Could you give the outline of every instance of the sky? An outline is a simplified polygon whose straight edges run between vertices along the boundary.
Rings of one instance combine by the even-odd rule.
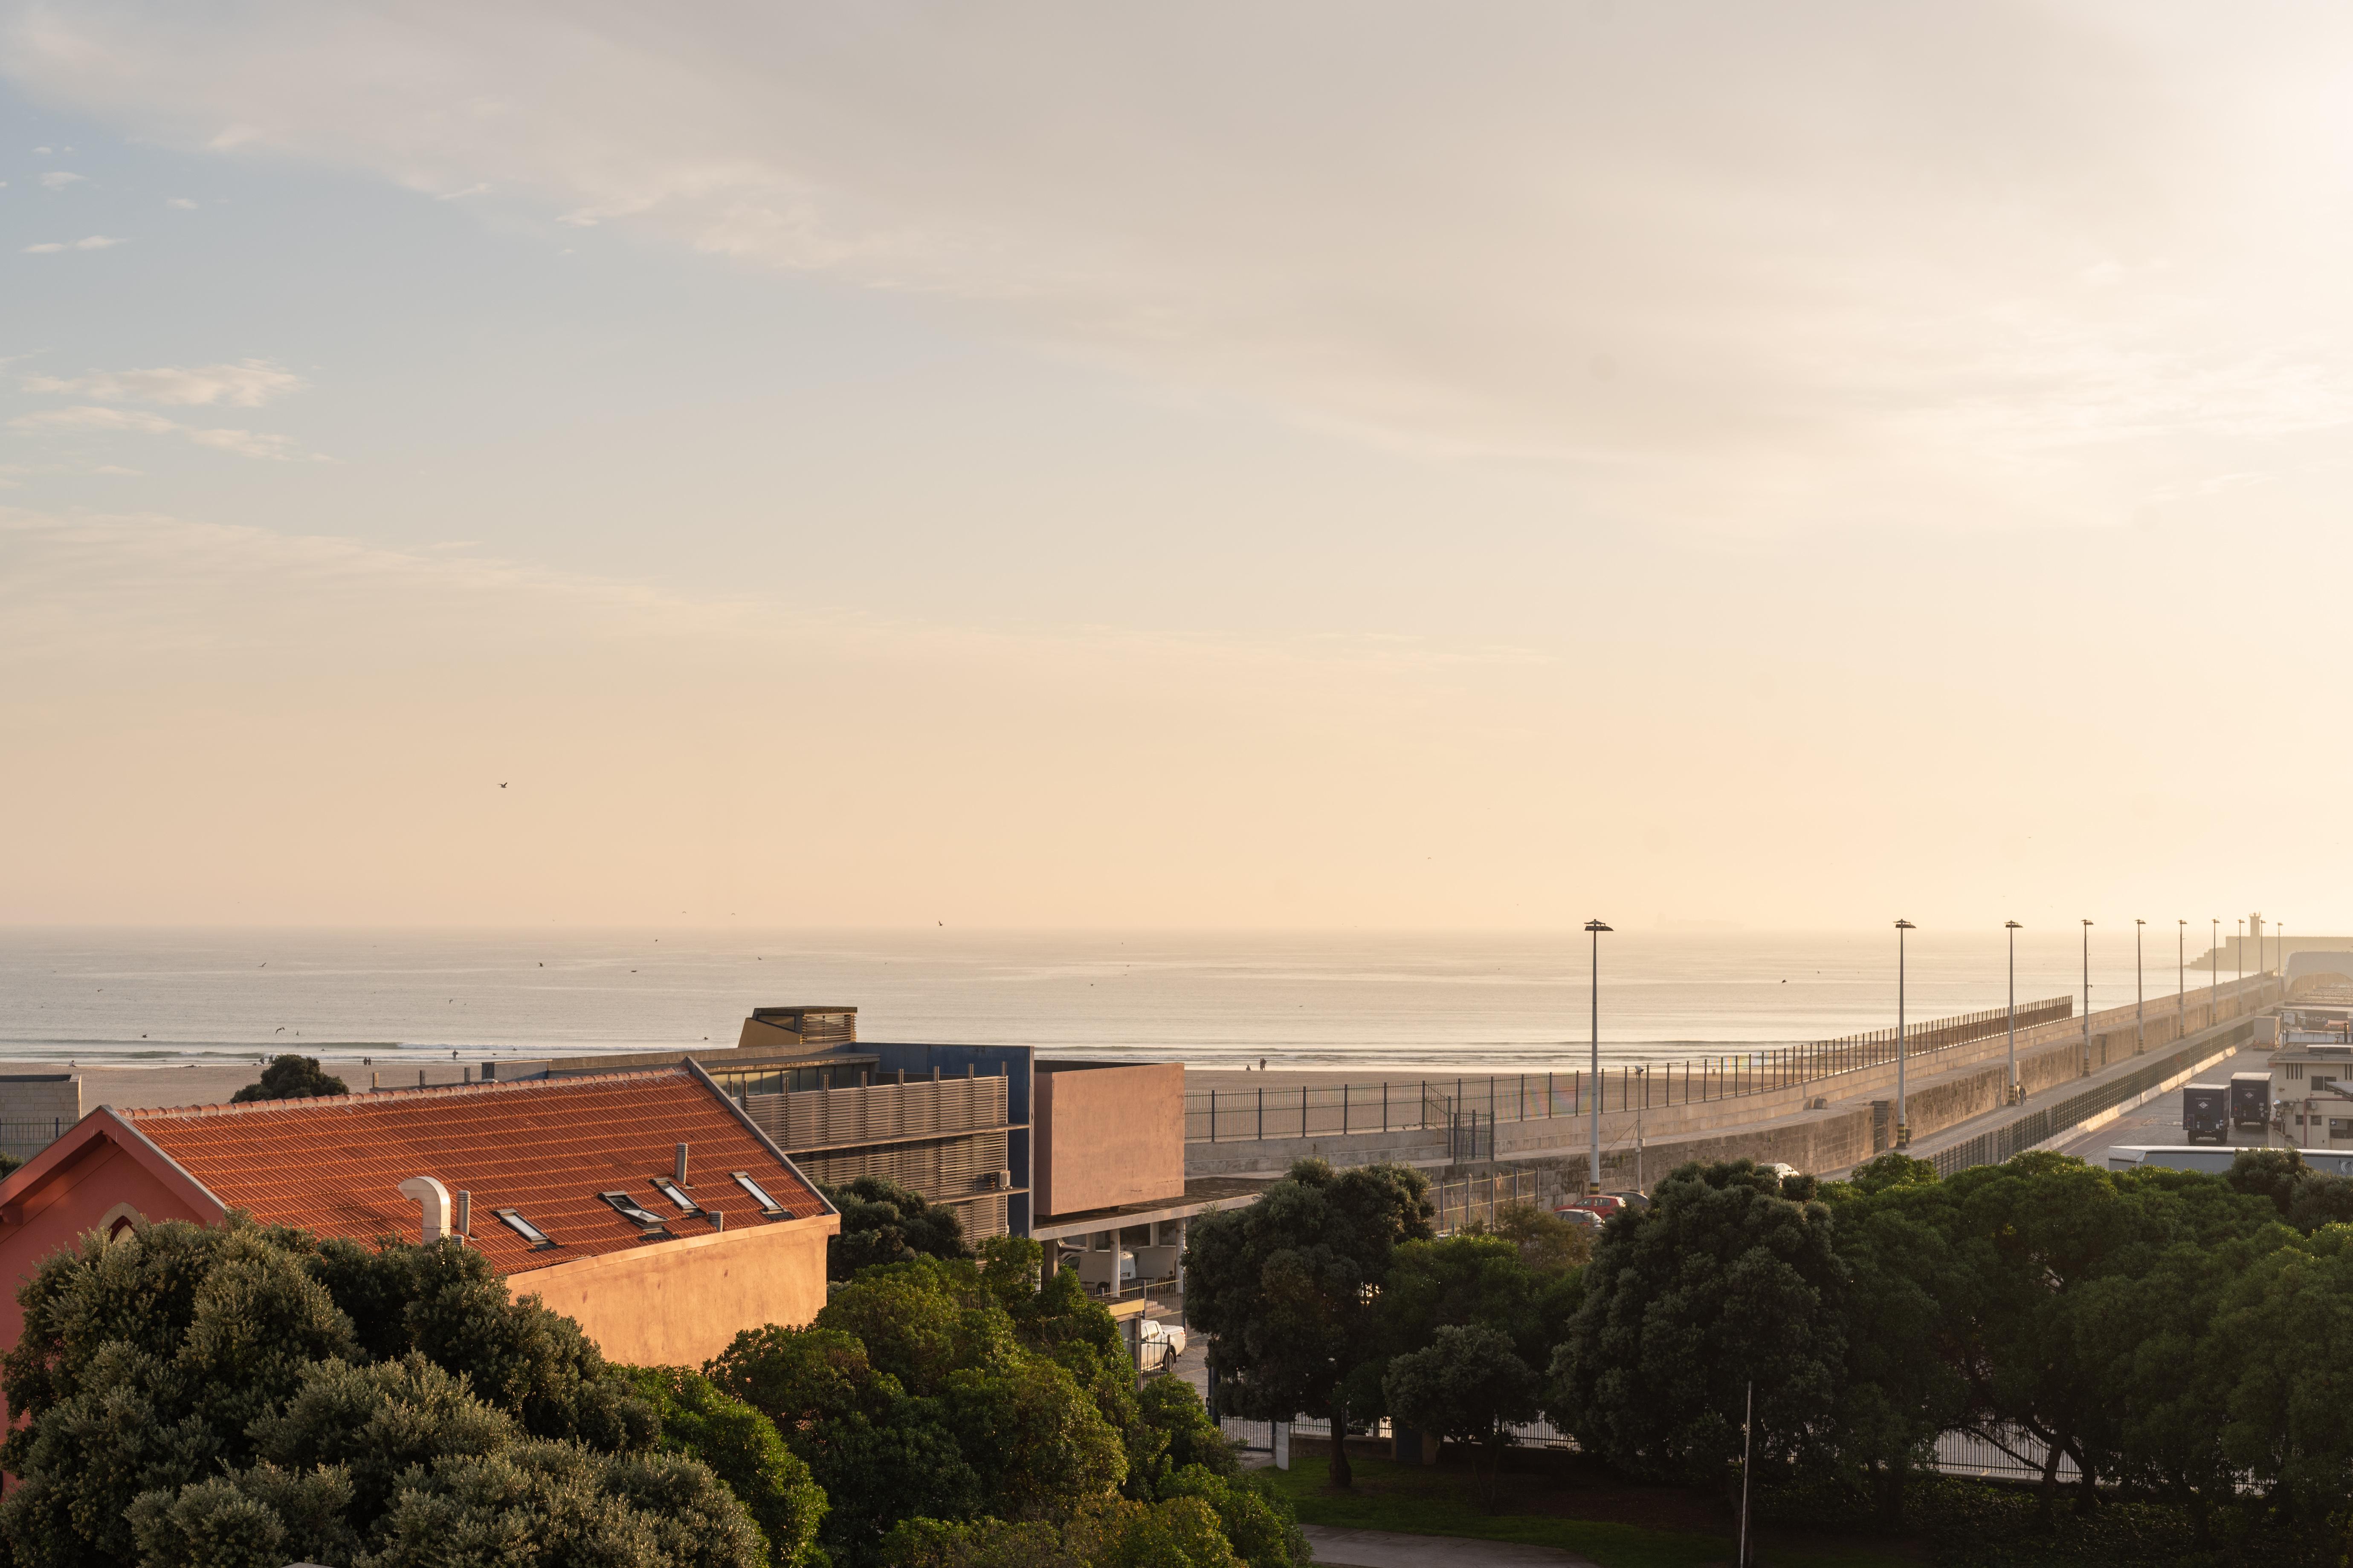
[[[1726,3],[801,5],[0,3],[0,922],[1544,929],[1582,922],[1807,929],[2267,914],[2307,931],[2350,930],[2342,593],[2353,581],[2353,13],[2317,5]]]

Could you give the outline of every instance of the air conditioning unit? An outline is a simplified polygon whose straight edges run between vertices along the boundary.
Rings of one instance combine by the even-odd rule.
[[[984,1179],[986,1184],[995,1190],[1002,1192],[1010,1190],[1013,1184],[1012,1173],[1008,1169],[999,1169]]]

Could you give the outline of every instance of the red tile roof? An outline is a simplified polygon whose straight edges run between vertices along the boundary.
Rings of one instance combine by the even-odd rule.
[[[668,1217],[672,1236],[709,1234],[708,1219],[682,1215],[649,1180],[672,1173],[676,1143],[690,1143],[689,1194],[701,1205],[724,1213],[729,1228],[765,1223],[759,1205],[729,1174],[744,1170],[795,1218],[823,1213],[824,1202],[799,1173],[763,1145],[723,1097],[682,1068],[563,1079],[391,1090],[334,1097],[119,1112],[230,1208],[248,1209],[258,1219],[365,1241],[386,1235],[413,1243],[421,1237],[420,1206],[396,1191],[403,1179],[431,1175],[455,1194],[471,1192],[471,1239],[502,1273],[515,1274],[592,1255],[650,1244],[597,1194],[626,1190],[642,1207]],[[494,1210],[512,1207],[558,1245],[538,1249],[499,1219]]]

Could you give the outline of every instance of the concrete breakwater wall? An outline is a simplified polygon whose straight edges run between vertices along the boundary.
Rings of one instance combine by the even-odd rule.
[[[1632,1185],[1638,1163],[1647,1177],[1688,1160],[1748,1158],[1814,1171],[1847,1169],[1893,1142],[1892,1105],[1895,1071],[1886,1063],[1806,1084],[1725,1100],[1654,1105],[1639,1111],[1609,1111],[1602,1117],[1604,1184]],[[2091,1016],[2088,1045],[2081,1019],[2020,1035],[2019,1072],[2021,1093],[2031,1097],[2142,1055],[2156,1055],[2278,1002],[2278,982],[2263,975],[2176,1006],[2109,1009]],[[1322,1158],[1340,1166],[1390,1161],[1423,1166],[1461,1165],[1461,1144],[1447,1128],[1433,1127],[1340,1135],[1188,1143],[1187,1175],[1275,1174],[1299,1158]],[[2007,1100],[2006,1041],[1997,1039],[1987,1048],[1957,1049],[1908,1063],[1906,1108],[1913,1134],[1919,1138],[2000,1108]],[[1574,1172],[1581,1184],[1590,1134],[1585,1117],[1554,1116],[1496,1122],[1480,1157],[1503,1164],[1535,1163]]]

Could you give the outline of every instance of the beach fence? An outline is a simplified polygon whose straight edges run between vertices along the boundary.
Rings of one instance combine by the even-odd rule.
[[[1599,1103],[1604,1113],[1708,1102],[1781,1089],[1893,1062],[1897,1051],[1897,1030],[1885,1028],[1831,1039],[1749,1051],[1577,1071],[1262,1089],[1213,1089],[1187,1090],[1187,1142],[1240,1142],[1410,1131],[1446,1130],[1456,1160],[1491,1158],[1495,1123],[1586,1115]],[[2000,1008],[1927,1021],[1905,1030],[1904,1054],[1915,1059],[2005,1035],[2010,1026],[2010,1012]],[[2021,1034],[2073,1017],[2073,997],[2054,997],[2020,1005],[2015,1021]]]
[[[1435,1209],[1434,1228],[1440,1237],[1468,1229],[1474,1222],[1493,1226],[1503,1208],[1516,1205],[1535,1205],[1539,1194],[1535,1172],[1504,1172],[1488,1175],[1436,1180],[1429,1192]]]
[[[32,1120],[0,1120],[0,1153],[22,1163],[37,1154],[74,1124],[74,1121],[63,1118]]]

